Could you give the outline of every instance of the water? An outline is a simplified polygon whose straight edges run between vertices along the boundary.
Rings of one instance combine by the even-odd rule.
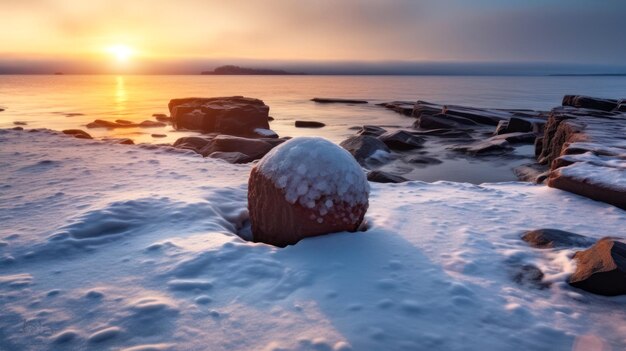
[[[164,128],[86,129],[85,125],[95,119],[143,121],[152,119],[152,113],[168,113],[167,104],[171,98],[195,96],[203,97],[237,95],[260,98],[270,106],[270,115],[276,119],[269,125],[281,136],[321,135],[338,143],[355,132],[350,127],[370,124],[403,127],[409,127],[413,120],[375,105],[375,103],[396,100],[422,100],[439,103],[499,108],[525,108],[546,110],[559,105],[564,94],[582,94],[600,97],[621,98],[626,97],[626,77],[473,77],[451,76],[160,76],[0,76],[0,106],[7,110],[0,113],[0,128],[12,127],[15,120],[28,123],[27,128],[48,128],[58,130],[73,128],[85,129],[95,137],[127,137],[139,142],[157,143],[172,142],[180,137],[195,133],[174,131],[170,126]],[[441,165],[411,170],[393,169],[411,178],[429,181],[440,179],[475,182],[486,181],[513,180],[510,165],[460,157],[447,153],[440,156],[448,160]],[[320,104],[309,101],[314,97],[334,97],[368,99],[371,103],[366,105]],[[296,119],[321,121],[328,125],[321,129],[300,129],[293,126]],[[484,162],[490,162],[491,167],[501,167],[500,172],[483,172]],[[167,134],[166,138],[152,138],[152,133]]]

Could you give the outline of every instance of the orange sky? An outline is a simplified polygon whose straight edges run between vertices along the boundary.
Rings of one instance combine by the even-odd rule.
[[[132,70],[158,62],[175,62],[183,60],[239,59],[297,61],[382,61],[387,60],[410,61],[565,62],[603,64],[626,62],[626,48],[619,44],[626,29],[622,14],[626,12],[626,0],[603,0],[601,7],[595,2],[560,0],[474,0],[268,0],[0,0],[2,19],[0,34],[0,62],[26,63],[39,60],[72,61],[95,67]],[[132,48],[132,57],[124,62],[117,60],[109,48],[115,45],[125,45]]]

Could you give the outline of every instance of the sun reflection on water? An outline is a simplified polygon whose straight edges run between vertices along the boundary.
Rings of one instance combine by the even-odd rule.
[[[126,104],[128,99],[126,90],[125,85],[125,80],[123,76],[116,76],[115,100],[115,109],[117,115],[124,115],[126,111]]]

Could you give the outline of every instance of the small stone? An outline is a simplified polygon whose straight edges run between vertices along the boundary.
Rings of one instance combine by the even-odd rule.
[[[325,124],[320,122],[312,121],[302,121],[299,120],[295,121],[295,127],[300,128],[321,128],[325,126]]]
[[[380,183],[400,183],[405,182],[410,180],[401,176],[393,174],[378,170],[375,170],[368,173],[367,176],[368,181]]]

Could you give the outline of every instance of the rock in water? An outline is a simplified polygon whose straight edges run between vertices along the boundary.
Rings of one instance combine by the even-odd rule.
[[[77,138],[86,139],[92,139],[91,135],[90,135],[82,130],[78,129],[67,129],[69,130],[64,130],[61,132],[67,135],[71,135]]]
[[[593,245],[595,241],[594,239],[578,234],[556,229],[545,228],[525,232],[521,239],[533,247],[543,249],[548,248],[571,247],[587,247]]]
[[[238,96],[231,97],[199,98],[172,99],[168,105],[173,125],[177,129],[198,130],[207,133],[218,133],[245,136],[255,135],[254,129],[269,129],[268,116],[269,108],[262,100]]]
[[[254,241],[266,243],[281,247],[296,243],[303,238],[341,231],[356,231],[363,220],[368,205],[369,185],[363,171],[351,154],[326,139],[314,137],[293,138],[273,149],[252,169],[249,180],[248,201],[251,225]]]
[[[367,159],[373,155],[378,151],[382,151],[388,153],[391,151],[383,142],[376,138],[371,136],[365,135],[359,135],[357,136],[352,136],[340,143],[340,146],[347,150],[360,164],[365,163],[366,159]]]
[[[372,182],[383,183],[400,183],[405,182],[409,180],[401,176],[378,170],[374,170],[367,174],[367,179]]]
[[[592,293],[609,296],[621,295],[626,294],[626,244],[613,238],[606,237],[600,240],[590,248],[586,250],[577,252],[573,257],[577,262],[576,272],[569,278],[569,284]]]

